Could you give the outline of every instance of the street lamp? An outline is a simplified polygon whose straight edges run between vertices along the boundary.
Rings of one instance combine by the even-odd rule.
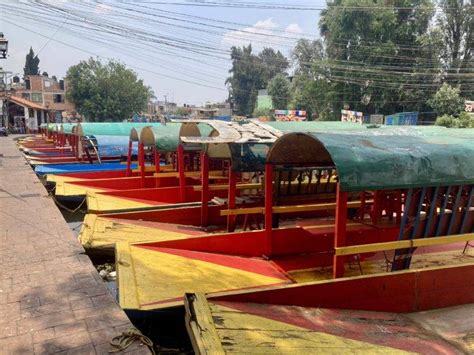
[[[4,36],[4,34],[0,32],[0,57],[1,59],[5,59],[7,57],[8,45],[8,41]]]

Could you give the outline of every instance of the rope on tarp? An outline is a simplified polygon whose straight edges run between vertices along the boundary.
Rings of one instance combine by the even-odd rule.
[[[56,205],[62,209],[63,209],[72,214],[80,210],[81,206],[82,207],[87,200],[85,196],[84,198],[79,205],[75,209],[71,209],[60,203],[51,192],[48,196],[49,197],[56,203]]]
[[[139,341],[148,347],[153,355],[156,355],[155,351],[153,347],[153,342],[149,338],[144,335],[138,330],[135,328],[129,328],[128,330],[124,331],[119,335],[113,338],[110,343],[114,349],[110,350],[109,353],[114,353],[122,351],[128,348],[132,344],[136,341]]]

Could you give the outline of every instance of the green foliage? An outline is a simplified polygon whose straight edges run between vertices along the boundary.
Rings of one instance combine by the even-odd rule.
[[[423,106],[413,101],[413,91],[422,92],[423,97],[428,96],[427,92],[436,76],[427,75],[422,87],[418,85],[422,81],[412,74],[417,69],[410,58],[420,58],[419,66],[427,67],[427,59],[419,54],[420,45],[416,40],[427,31],[434,12],[432,0],[401,0],[396,2],[396,7],[387,6],[386,0],[336,0],[330,2],[326,11],[322,12],[319,25],[326,49],[326,60],[314,64],[315,70],[323,77],[335,84],[332,106],[336,112],[347,105],[351,109],[368,113],[389,113],[408,110],[420,110]]]
[[[75,104],[78,112],[92,121],[122,121],[131,117],[134,113],[138,113],[146,108],[147,103],[153,94],[150,88],[144,85],[143,80],[137,78],[137,74],[120,63],[113,61],[103,64],[98,60],[91,58],[87,61],[82,61],[78,64],[69,68],[67,75],[67,79],[69,84],[68,99]]]
[[[238,115],[251,115],[255,107],[256,99],[259,89],[263,89],[267,87],[269,81],[276,75],[285,71],[288,67],[288,61],[281,53],[270,48],[265,48],[257,55],[253,54],[251,45],[244,47],[232,47],[231,52],[232,68],[229,70],[230,76],[226,81],[229,89],[231,99],[233,100]]]
[[[433,96],[428,102],[431,107],[440,115],[458,115],[463,109],[464,105],[464,101],[460,94],[460,89],[452,87],[445,82],[441,87]]]
[[[268,108],[256,108],[253,113],[253,117],[273,117],[273,110]]]
[[[290,99],[290,82],[284,74],[277,74],[269,83],[267,89],[269,94],[272,98],[272,104],[275,109],[279,109],[283,110],[287,109]]]
[[[299,39],[295,47],[292,51],[291,55],[292,59],[295,69],[295,76],[303,75],[312,77],[314,73],[312,69],[312,64],[316,61],[321,61],[324,57],[324,50],[322,42],[318,40],[311,41],[307,39]]]
[[[455,127],[456,125],[456,120],[453,116],[445,114],[446,115],[440,116],[436,119],[436,125],[440,126],[449,127],[447,128]]]
[[[466,112],[461,112],[458,117],[451,115],[446,114],[437,118],[436,125],[442,126],[450,128],[474,128],[474,115]]]
[[[280,51],[276,51],[271,48],[265,48],[257,55],[260,60],[260,64],[263,69],[263,75],[262,80],[265,85],[268,85],[271,79],[275,77],[278,74],[286,72],[289,66],[289,63],[287,59]]]
[[[457,118],[456,127],[461,128],[474,128],[474,114],[466,112],[461,112]]]
[[[33,50],[31,46],[29,52],[26,56],[24,70],[24,75],[25,79],[27,75],[39,75],[39,64],[40,60],[37,55],[35,55]]]
[[[474,68],[474,53],[472,48],[474,41],[474,13],[472,0],[440,0],[439,5],[443,10],[438,18],[437,23],[442,34],[444,43],[442,56],[449,73],[454,74],[471,73]],[[463,80],[462,76],[458,75],[452,75],[445,78],[452,85],[460,85],[462,90],[466,93],[466,97],[472,97],[474,94],[474,86],[467,80]]]

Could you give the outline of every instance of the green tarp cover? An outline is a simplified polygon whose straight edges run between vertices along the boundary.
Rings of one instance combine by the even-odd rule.
[[[171,122],[166,124],[153,125],[150,128],[153,133],[155,141],[155,144],[159,152],[174,152],[176,151],[180,141],[180,135],[181,123],[173,123]]]
[[[79,135],[80,131],[79,126],[82,130],[82,135],[85,136],[102,135],[125,136],[129,136],[132,128],[136,127],[140,128],[156,124],[157,123],[145,123],[123,122],[103,122],[99,123],[80,123],[77,130],[76,131]]]
[[[438,127],[421,128],[409,127],[411,128],[381,129],[368,129],[364,131],[348,131],[336,133],[310,133],[313,137],[321,142],[329,153],[337,169],[342,191],[356,191],[376,189],[392,189],[420,187],[470,184],[474,183],[474,129],[449,129]]]
[[[62,126],[64,134],[71,134],[72,132],[73,127],[77,125],[75,122],[74,124],[68,123],[63,123]]]
[[[343,130],[361,130],[366,129],[366,126],[356,123],[349,122],[331,121],[314,121],[292,122],[285,122],[271,121],[269,122],[264,122],[264,124],[268,125],[285,133],[292,132],[317,132],[322,131],[327,132]]]
[[[263,171],[269,149],[272,144],[253,144],[247,143],[245,144],[230,144],[230,146],[232,157],[232,170],[243,172]],[[360,124],[347,122],[316,121],[304,122],[282,122],[272,121],[270,122],[263,122],[263,124],[267,125],[284,133],[295,132],[328,132],[344,130],[364,130],[368,128]]]

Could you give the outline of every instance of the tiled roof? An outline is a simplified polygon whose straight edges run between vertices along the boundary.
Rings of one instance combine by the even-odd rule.
[[[46,107],[45,107],[39,103],[34,102],[21,97],[13,96],[11,96],[9,100],[19,105],[28,107],[29,108],[39,110],[46,110]]]

